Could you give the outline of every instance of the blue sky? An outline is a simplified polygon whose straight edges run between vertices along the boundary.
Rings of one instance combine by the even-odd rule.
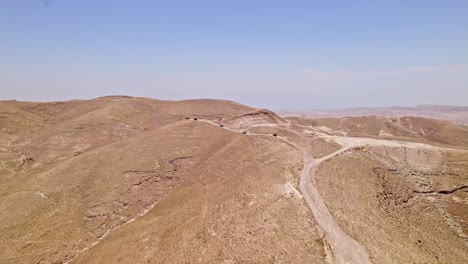
[[[359,106],[376,106],[430,104],[452,104],[467,105],[468,97],[468,1],[293,1],[176,1],[116,0],[112,1],[30,0],[0,0],[0,99],[39,100],[57,100],[94,97],[111,94],[123,94],[164,99],[217,98],[229,99],[256,106],[276,109],[289,108],[335,108]]]

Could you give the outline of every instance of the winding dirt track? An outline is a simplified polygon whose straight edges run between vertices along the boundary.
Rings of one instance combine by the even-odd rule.
[[[335,263],[358,263],[360,264],[371,263],[365,247],[346,234],[338,225],[329,211],[317,190],[313,185],[310,179],[311,170],[320,163],[341,153],[351,148],[356,146],[356,144],[343,144],[342,148],[321,158],[314,159],[308,148],[309,142],[305,135],[296,131],[291,130],[289,131],[297,135],[301,138],[301,144],[292,143],[284,137],[278,136],[278,138],[299,150],[302,154],[304,158],[304,166],[301,172],[300,186],[301,192],[312,212],[319,226],[326,235],[328,241],[332,248],[334,254],[333,258]],[[241,134],[241,132],[223,126],[224,129]],[[199,120],[214,125],[219,124],[206,120]],[[247,135],[253,135],[264,136],[267,134],[258,134],[250,133]]]
[[[351,148],[353,146],[343,146],[342,148],[328,155],[315,160],[309,155],[304,155],[305,160],[305,164],[301,174],[300,187],[302,194],[310,208],[318,224],[327,236],[328,241],[332,247],[334,255],[335,263],[371,263],[365,247],[346,234],[338,225],[329,211],[317,190],[312,183],[310,179],[310,173],[312,169],[320,163]]]

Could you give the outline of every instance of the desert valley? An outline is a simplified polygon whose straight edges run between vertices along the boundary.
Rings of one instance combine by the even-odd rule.
[[[0,263],[346,263],[468,263],[468,127],[465,123],[424,117],[369,115],[334,117],[311,117],[304,113],[279,115],[272,111],[223,100],[198,100],[168,101],[126,96],[109,96],[88,100],[44,102],[0,101]]]

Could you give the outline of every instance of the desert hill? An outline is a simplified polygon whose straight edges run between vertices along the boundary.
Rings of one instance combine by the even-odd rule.
[[[64,102],[45,103],[23,102],[0,102],[0,122],[2,133],[0,137],[0,142],[5,141],[12,145],[11,149],[16,152],[20,152],[40,163],[49,163],[88,151],[138,134],[146,130],[157,128],[190,117],[202,117],[215,120],[222,116],[232,116],[252,109],[234,102],[213,100],[192,100],[173,102],[150,99],[118,96],[109,96],[90,100],[76,100]]]
[[[47,103],[6,101],[0,103],[0,263],[390,263],[395,261],[413,263],[463,263],[468,260],[466,203],[468,187],[466,126],[451,122],[414,117],[388,118],[378,116],[322,119],[283,118],[268,109],[257,109],[226,100],[198,100],[168,101],[122,96],[109,96],[94,99]]]

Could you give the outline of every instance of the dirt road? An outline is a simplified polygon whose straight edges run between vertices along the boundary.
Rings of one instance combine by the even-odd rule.
[[[301,173],[300,188],[303,196],[310,208],[317,222],[326,235],[328,241],[332,247],[333,250],[335,263],[371,263],[367,252],[363,245],[359,243],[346,234],[338,225],[329,211],[317,190],[312,183],[310,177],[311,170],[320,163],[351,148],[353,146],[344,146],[340,149],[328,155],[315,160],[304,152],[305,164]]]
[[[349,149],[360,144],[345,144],[338,150],[318,159],[314,159],[312,155],[307,148],[309,139],[304,135],[300,135],[302,142],[299,144],[291,142],[284,137],[278,136],[279,139],[295,147],[303,154],[304,160],[304,166],[301,172],[300,187],[303,196],[311,210],[318,224],[325,234],[327,239],[333,250],[333,258],[335,263],[360,263],[358,264],[371,263],[365,247],[346,234],[338,225],[326,206],[320,195],[310,180],[310,174],[312,169],[320,163]],[[217,125],[216,123],[206,120],[199,120],[213,125]],[[242,133],[226,127],[222,127],[233,132]],[[250,133],[247,135],[265,135],[267,134],[254,134]],[[290,130],[293,134],[300,134],[295,131]]]

